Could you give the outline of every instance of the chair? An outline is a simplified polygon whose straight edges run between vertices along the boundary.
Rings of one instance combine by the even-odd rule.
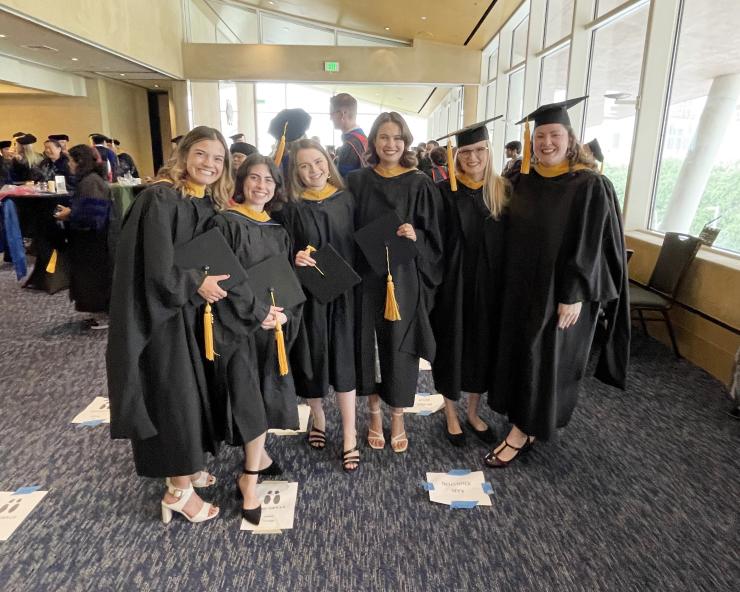
[[[647,321],[654,321],[665,322],[669,333],[675,355],[680,358],[678,346],[670,318],[668,313],[674,304],[676,295],[687,270],[694,259],[701,244],[700,239],[688,235],[676,233],[666,233],[657,261],[646,288],[631,283],[629,287],[631,310],[637,313],[643,329],[647,334]],[[660,313],[660,317],[646,317],[644,312],[651,312]]]

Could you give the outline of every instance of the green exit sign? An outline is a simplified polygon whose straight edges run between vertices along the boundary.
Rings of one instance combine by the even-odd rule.
[[[325,61],[324,64],[324,71],[327,72],[339,72],[340,68],[339,62],[335,61]]]

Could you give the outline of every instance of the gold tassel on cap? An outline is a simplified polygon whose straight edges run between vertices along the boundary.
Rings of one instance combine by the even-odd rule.
[[[204,335],[205,355],[207,360],[214,361],[215,357],[213,326],[214,320],[212,312],[211,304],[207,302],[204,313]]]
[[[388,272],[387,277],[386,303],[385,304],[384,319],[391,321],[397,321],[401,320],[400,312],[396,298],[393,280],[390,270],[389,259],[389,250],[386,244],[386,250],[387,268]]]
[[[58,257],[58,253],[56,249],[54,249],[51,254],[49,261],[46,267],[45,271],[50,274],[54,274],[56,270],[57,263]]]
[[[275,164],[279,166],[283,158],[284,153],[286,145],[286,134],[287,130],[288,122],[286,121],[283,132],[276,151],[274,160]]]
[[[453,155],[452,147],[450,138],[448,140],[446,149],[447,151],[447,156],[449,179],[452,192],[457,192],[457,181],[455,171],[455,165]]]
[[[279,371],[280,376],[285,376],[289,373],[287,354],[285,344],[283,331],[279,319],[276,319],[275,336],[277,347],[277,352]],[[275,301],[274,290],[270,290],[273,306],[277,306]]]
[[[523,147],[523,157],[521,167],[521,174],[529,174],[530,170],[531,158],[531,136],[528,118],[525,122],[524,130]]]

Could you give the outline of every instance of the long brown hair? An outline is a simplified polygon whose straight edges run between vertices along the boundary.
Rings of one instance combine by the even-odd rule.
[[[261,164],[266,165],[275,182],[275,187],[273,196],[271,200],[265,204],[264,208],[266,212],[270,213],[281,209],[286,200],[285,191],[285,186],[281,170],[274,162],[272,157],[265,156],[258,153],[254,153],[248,157],[240,166],[236,174],[234,202],[241,204],[245,202],[244,187],[245,182],[252,168]]]
[[[579,142],[572,127],[568,125],[563,125],[568,135],[568,146],[566,152],[566,158],[568,162],[569,169],[573,169],[578,164],[584,165],[594,170],[598,171],[598,167],[595,162],[592,156],[587,153]],[[534,133],[533,131],[531,147],[533,163],[538,162],[534,153]]]
[[[499,220],[508,202],[510,191],[510,186],[508,180],[496,172],[493,166],[492,159],[493,150],[489,139],[487,142],[487,152],[488,158],[484,173],[482,192],[483,199],[486,206],[494,219]],[[455,158],[455,169],[465,172],[461,164],[462,160],[458,159],[456,153]]]
[[[218,179],[208,186],[208,190],[217,210],[225,209],[232,194],[234,185],[232,180],[231,163],[229,149],[224,137],[217,129],[206,126],[199,126],[194,128],[181,139],[169,160],[158,172],[157,179],[168,179],[183,197],[187,197],[186,190],[187,176],[186,163],[189,152],[193,145],[204,140],[215,140],[220,142],[224,149],[224,164],[222,174]]]
[[[344,184],[338,171],[332,160],[325,149],[320,143],[310,139],[301,139],[296,141],[292,144],[290,153],[289,185],[290,192],[289,197],[289,201],[297,201],[302,193],[307,189],[303,184],[298,173],[297,155],[300,150],[313,149],[319,151],[327,161],[329,174],[328,183],[339,189],[344,189]]]
[[[413,141],[413,137],[407,124],[402,116],[396,112],[383,112],[375,120],[368,136],[368,148],[366,154],[367,162],[373,165],[377,165],[380,161],[375,146],[375,141],[381,126],[386,123],[390,122],[399,126],[404,144],[404,151],[398,165],[409,168],[415,168],[419,162],[413,151],[409,149]]]

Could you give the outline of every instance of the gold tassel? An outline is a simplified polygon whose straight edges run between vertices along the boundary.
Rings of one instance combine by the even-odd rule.
[[[282,161],[286,145],[286,135],[288,123],[287,121],[284,126],[284,130],[278,145],[277,152],[276,150],[274,161],[277,166],[281,166],[280,165]]]
[[[531,136],[528,118],[525,122],[523,144],[523,157],[521,167],[521,174],[529,174],[530,170],[531,158]]]
[[[452,147],[450,138],[448,140],[446,149],[447,151],[447,156],[449,179],[452,192],[457,192],[457,181],[455,171],[455,165],[453,155]]]
[[[205,354],[207,360],[214,361],[215,357],[213,326],[214,320],[210,303],[207,302],[204,313],[204,332]]]
[[[58,257],[58,253],[56,249],[54,249],[51,255],[48,263],[46,267],[46,272],[50,274],[55,274],[56,268]]]
[[[386,299],[384,315],[384,319],[391,321],[397,321],[401,320],[399,308],[395,295],[395,290],[392,276],[390,271],[389,258],[389,250],[387,244],[386,246],[387,271],[388,269],[387,280]]]
[[[284,376],[288,374],[289,371],[287,355],[283,331],[278,319],[276,319],[275,336],[277,347],[277,352],[279,372],[280,376]],[[273,306],[277,306],[275,302],[274,291],[271,289],[271,294]]]

